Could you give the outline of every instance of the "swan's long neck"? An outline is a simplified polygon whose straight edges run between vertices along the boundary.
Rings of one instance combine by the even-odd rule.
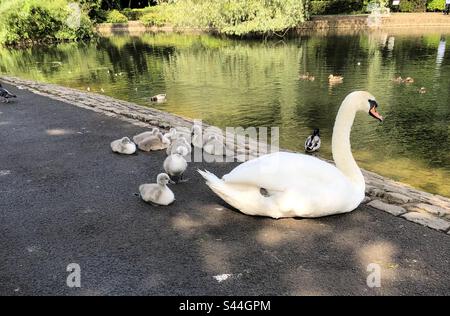
[[[351,151],[350,138],[351,129],[354,121],[357,109],[351,102],[351,98],[346,98],[343,102],[338,112],[333,130],[332,143],[332,150],[333,158],[337,168],[360,190],[365,191],[365,182],[361,171],[354,159]]]

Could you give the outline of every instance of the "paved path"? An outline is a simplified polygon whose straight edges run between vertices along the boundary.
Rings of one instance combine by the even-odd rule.
[[[171,206],[155,208],[140,201],[134,194],[141,183],[152,181],[161,170],[164,152],[125,157],[110,153],[109,142],[124,135],[131,136],[143,130],[129,123],[4,85],[19,96],[16,103],[0,104],[0,295],[50,294],[65,295],[139,294],[202,295],[206,294],[241,295],[363,294],[450,294],[449,258],[450,236],[368,207],[362,207],[349,214],[317,219],[290,219],[276,220],[246,216],[232,210],[220,201],[205,185],[195,170],[206,167],[220,176],[233,168],[234,164],[191,164],[187,173],[190,182],[172,187],[178,200]],[[66,287],[66,268],[69,263],[79,263],[82,272],[81,288]],[[366,284],[368,263],[378,263],[381,268],[381,288],[369,288]],[[220,282],[213,276],[230,274],[227,279]]]

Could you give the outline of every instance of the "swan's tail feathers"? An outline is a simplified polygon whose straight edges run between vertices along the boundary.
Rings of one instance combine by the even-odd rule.
[[[221,182],[223,182],[222,180],[217,177],[217,176],[206,170],[203,171],[199,169],[197,170],[206,181],[206,184],[209,186],[216,184],[216,185]]]
[[[233,192],[232,188],[228,185],[221,179],[217,177],[217,176],[206,170],[202,171],[203,170],[197,170],[202,176],[206,181],[206,183],[211,190],[225,201],[233,206],[235,206],[235,204],[232,197],[233,196]]]

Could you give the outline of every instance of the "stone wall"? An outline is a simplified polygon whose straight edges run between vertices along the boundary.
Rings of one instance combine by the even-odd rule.
[[[450,234],[450,199],[415,189],[409,186],[386,178],[372,172],[363,170],[366,183],[366,197],[363,203],[370,207],[387,212],[391,214],[445,233]],[[191,128],[193,123],[191,119],[116,99],[100,94],[86,92],[51,84],[42,83],[11,77],[2,76],[2,81],[16,86],[20,89],[27,89],[34,93],[107,115],[118,118],[139,126],[150,129],[155,126],[165,129],[172,127],[186,127]],[[249,153],[249,148],[255,148],[247,143],[241,144],[237,143],[234,149],[237,159],[243,155],[247,155],[253,158],[257,154],[253,151]],[[20,96],[16,102],[20,102]]]
[[[410,31],[412,26],[416,31],[419,29],[431,29],[435,32],[437,28],[440,31],[446,30],[450,33],[450,16],[439,13],[390,13],[392,14],[380,18],[380,25],[376,29],[383,29],[387,30],[394,29],[404,29]],[[368,27],[368,14],[364,15],[335,15],[313,16],[310,21],[304,23],[296,28],[293,33],[301,33],[309,31],[341,30],[362,31],[370,30],[375,28]],[[133,35],[138,35],[147,32],[180,32],[199,33],[210,32],[214,33],[216,29],[186,28],[176,28],[171,26],[159,27],[147,27],[138,21],[130,21],[129,23],[121,24],[108,24],[106,23],[97,25],[97,32],[101,35],[108,36],[115,33],[125,33]]]
[[[380,17],[380,21],[379,28],[385,29],[396,28],[445,28],[450,29],[450,17],[441,13],[392,13],[388,15]],[[370,29],[367,22],[369,15],[330,15],[326,16],[313,16],[310,21],[306,22],[297,28],[302,29],[310,29],[314,30],[331,29],[341,29],[364,30]]]

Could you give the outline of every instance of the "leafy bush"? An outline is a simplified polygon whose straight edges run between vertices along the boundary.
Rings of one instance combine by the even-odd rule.
[[[107,23],[127,23],[128,21],[127,17],[123,14],[117,10],[112,10],[107,13],[106,20]]]
[[[0,44],[4,44],[8,45],[26,42],[47,41],[76,40],[82,39],[93,36],[93,30],[92,23],[86,13],[82,10],[78,14],[76,10],[69,6],[69,2],[65,0],[40,1],[38,0],[4,0],[0,2],[0,15],[2,18],[0,21]]]
[[[150,7],[133,9],[129,8],[124,9],[122,12],[128,19],[130,21],[136,21],[141,19],[145,14],[150,13],[157,11],[159,12],[159,8],[162,6],[152,6]]]
[[[445,8],[445,0],[429,0],[427,3],[427,10],[430,11],[443,11]]]
[[[217,29],[221,33],[232,35],[242,35],[254,33],[261,33],[266,34],[283,31],[296,26],[308,18],[307,11],[305,7],[308,0],[230,0],[226,1],[220,0],[201,1],[195,0],[179,0],[171,3],[161,5],[167,10],[165,15],[175,26],[198,27],[212,27]]]
[[[327,12],[330,1],[311,1],[310,4],[309,8],[311,16],[312,15],[323,15]]]
[[[425,12],[426,10],[426,6],[427,0],[413,0],[405,1],[407,0],[402,0],[400,1],[400,5],[399,7],[401,12]]]
[[[150,13],[145,13],[140,19],[140,20],[144,25],[149,26],[156,26],[160,27],[165,25],[169,22],[167,18],[159,13],[157,12],[148,12]]]
[[[363,1],[357,0],[315,0],[310,2],[310,14],[313,15],[336,14],[347,13],[363,12]]]

